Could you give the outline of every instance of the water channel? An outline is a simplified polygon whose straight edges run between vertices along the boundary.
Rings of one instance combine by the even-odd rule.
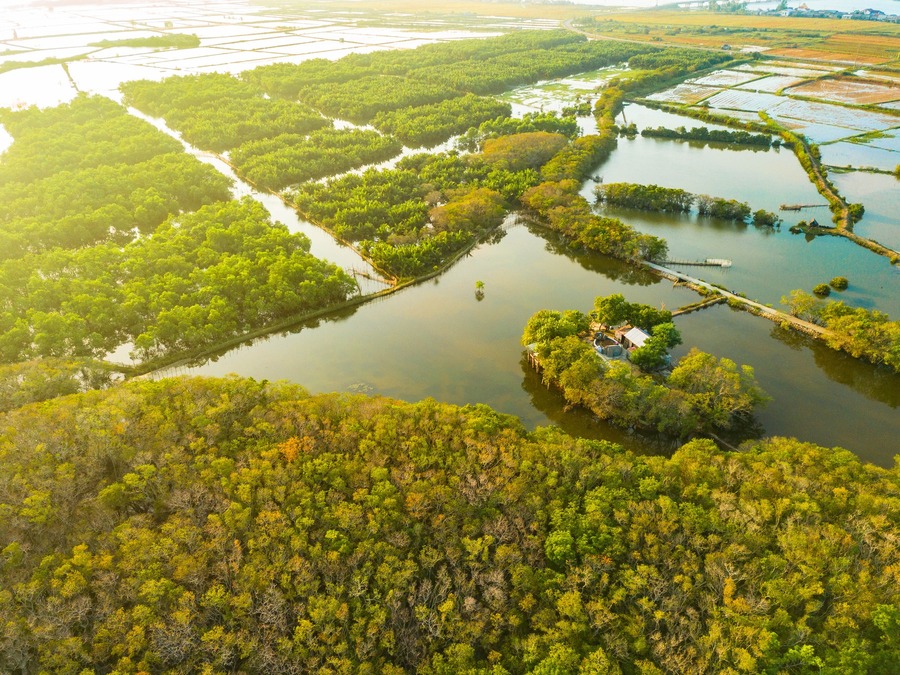
[[[831,236],[809,237],[789,233],[789,227],[801,220],[816,219],[829,225],[831,214],[828,208],[812,208],[797,212],[778,211],[781,204],[825,204],[791,151],[784,149],[759,150],[747,147],[639,137],[619,140],[618,149],[597,170],[605,182],[630,182],[660,185],[747,202],[753,210],[762,209],[776,213],[785,220],[781,228],[763,228],[689,215],[658,214],[618,208],[603,209],[604,214],[618,217],[642,231],[665,238],[669,244],[669,257],[680,260],[728,258],[735,264],[730,268],[702,268],[702,279],[734,289],[763,303],[778,307],[782,296],[797,288],[808,290],[839,275],[850,279],[850,289],[835,297],[855,306],[880,309],[894,317],[900,316],[900,270],[885,259],[843,238]],[[897,220],[888,215],[889,189],[884,185],[882,195],[872,201],[869,220],[859,224],[861,234],[879,228],[878,235],[897,228]],[[686,118],[632,104],[625,109],[627,119],[640,127],[675,126]],[[836,181],[839,189],[847,189],[851,199],[861,199],[870,208],[856,180],[852,184],[841,175]],[[592,199],[595,185],[588,181],[582,194]],[[683,268],[692,275],[699,268]],[[684,127],[699,124],[692,119]],[[877,223],[867,230],[866,222]],[[872,176],[866,173],[866,185]]]
[[[355,277],[363,295],[367,295],[386,288],[389,284],[381,280],[381,276],[370,264],[353,249],[336,240],[327,232],[307,221],[300,218],[295,210],[287,205],[278,195],[258,190],[239,178],[230,165],[217,155],[198,149],[184,140],[179,133],[168,127],[164,120],[146,115],[135,108],[128,107],[129,113],[146,121],[165,133],[181,142],[187,152],[202,161],[212,166],[233,181],[232,192],[235,198],[248,196],[261,203],[269,212],[273,219],[287,226],[291,232],[300,232],[309,238],[311,243],[310,252],[316,257],[337,264]]]
[[[619,442],[637,451],[658,452],[669,449],[598,422],[583,412],[567,410],[558,393],[543,386],[521,357],[520,333],[529,316],[541,308],[590,308],[594,297],[618,292],[633,300],[673,309],[697,300],[695,293],[603,255],[575,254],[546,230],[511,216],[495,241],[481,245],[442,276],[379,300],[254,341],[193,366],[168,369],[158,374],[238,374],[263,379],[290,379],[314,392],[347,391],[380,394],[412,401],[427,397],[457,404],[485,403],[502,412],[518,415],[527,426],[556,424],[573,434]],[[848,447],[866,460],[888,466],[900,447],[900,377],[827,348],[757,317],[722,306],[676,319],[686,344],[675,352],[677,358],[692,346],[754,366],[758,379],[774,400],[758,417],[765,434],[793,436],[823,445]],[[658,216],[620,211],[615,214],[638,228],[667,238],[673,257],[731,257],[732,269],[701,268],[703,277],[774,305],[793,288],[807,288],[839,274],[850,277],[851,287],[840,296],[848,302],[900,315],[896,272],[883,258],[836,237],[811,239],[787,233],[790,220],[779,230],[762,230],[689,216]],[[640,138],[620,141],[618,148],[597,171],[608,182],[622,180],[658,184],[747,201],[755,209],[776,210],[781,202],[817,204],[822,201],[791,152],[763,151]],[[631,105],[625,113],[640,126],[673,125],[670,114]],[[484,299],[475,298],[475,281],[485,282]],[[296,228],[289,209],[276,218]],[[691,120],[675,116],[679,126],[696,124]],[[595,185],[589,181],[584,190],[589,195]]]
[[[296,381],[314,392],[353,391],[386,395],[412,401],[430,396],[454,404],[485,403],[502,412],[518,415],[526,426],[555,424],[576,435],[613,440],[642,453],[668,450],[598,422],[582,411],[567,410],[559,394],[545,387],[523,360],[519,336],[528,317],[539,309],[590,308],[594,297],[619,292],[630,300],[674,308],[696,301],[696,294],[638,269],[602,256],[573,253],[544,229],[520,222],[513,216],[494,242],[483,244],[440,277],[378,300],[246,344],[191,367],[172,368],[157,374],[239,375]],[[754,367],[759,381],[774,399],[758,416],[766,435],[791,435],[827,446],[840,445],[866,459],[886,466],[900,449],[900,377],[781,329],[761,318],[722,306],[676,319],[686,344],[674,353],[681,357],[691,345]],[[698,268],[685,270],[774,306],[793,288],[808,289],[839,274],[850,278],[850,287],[838,297],[854,305],[876,308],[900,318],[899,273],[882,258],[840,238],[792,236],[787,230],[797,219],[830,215],[826,208],[787,215],[781,230],[763,230],[690,216],[659,216],[621,210],[611,212],[637,228],[667,238],[672,258],[728,257],[735,261],[732,269]],[[620,140],[617,151],[594,172],[605,180],[652,183],[746,201],[755,209],[777,210],[779,203],[823,203],[790,151],[754,150],[641,138]],[[262,203],[275,219],[310,238],[312,254],[350,269],[375,272],[352,250],[303,220],[276,195],[260,192],[238,179],[225,161],[184,144],[188,152],[233,178],[235,196],[248,195]],[[837,186],[848,198],[865,202],[867,214],[856,230],[890,245],[900,245],[896,216],[896,185],[892,177],[853,173],[832,176]],[[699,126],[694,120],[637,106],[626,107],[626,121],[645,126]],[[551,86],[542,88],[543,99],[524,91],[510,97],[516,113],[561,107]],[[367,294],[384,286],[360,276],[361,291]],[[180,140],[164,123],[132,111]],[[475,299],[475,281],[486,284],[483,300]],[[581,119],[583,132],[593,131],[591,118]],[[587,182],[583,193],[590,197],[596,184]],[[0,153],[7,137],[0,128]],[[591,76],[580,77],[577,89]]]

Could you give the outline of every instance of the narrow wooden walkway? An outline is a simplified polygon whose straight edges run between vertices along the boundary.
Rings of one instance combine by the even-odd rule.
[[[802,209],[815,208],[828,207],[828,204],[795,204],[791,205],[787,204],[781,204],[778,210],[785,211],[799,211]]]
[[[708,258],[704,260],[670,260],[664,261],[660,264],[667,265],[692,266],[725,267],[731,267],[733,263],[728,259]]]
[[[818,338],[839,337],[833,331],[751,300],[714,286],[701,280],[655,263],[644,261],[643,264],[670,279],[677,280],[718,293],[729,301],[745,305],[754,313],[781,324],[786,323],[799,331]]]

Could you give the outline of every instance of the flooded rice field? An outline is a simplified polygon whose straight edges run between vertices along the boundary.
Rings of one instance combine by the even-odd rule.
[[[873,81],[864,81],[854,78],[853,80],[837,79],[819,80],[791,88],[788,94],[804,96],[857,105],[875,104],[895,101],[900,98],[900,87],[892,86],[888,83]]]
[[[606,82],[626,71],[619,67],[607,67],[575,76],[538,83],[534,85],[515,88],[497,97],[514,105],[523,106],[530,111],[554,111],[559,112],[564,108],[592,97],[596,89],[603,86]]]
[[[874,169],[891,172],[900,162],[900,152],[883,148],[871,143],[838,142],[819,146],[823,162],[828,166],[858,169]],[[834,174],[831,181],[834,182]]]
[[[741,120],[759,121],[758,111],[763,111],[784,126],[805,136],[815,143],[829,143],[875,132],[881,133],[900,127],[900,117],[891,114],[845,106],[878,105],[889,110],[896,110],[900,104],[900,87],[896,80],[877,76],[866,70],[860,70],[852,77],[834,76],[834,68],[819,65],[799,67],[797,63],[769,61],[742,65],[731,69],[719,70],[702,77],[687,81],[649,96],[650,100],[689,105],[702,105]]]
[[[60,64],[13,70],[0,74],[0,106],[18,108],[34,105],[46,108],[72,99],[78,91],[112,95],[122,82],[137,79],[162,79],[172,75],[211,72],[235,73],[275,62],[298,63],[311,58],[337,59],[351,53],[366,53],[381,49],[409,49],[430,43],[496,35],[496,30],[467,31],[436,22],[428,29],[403,30],[389,26],[369,25],[350,14],[322,15],[308,10],[304,16],[257,7],[245,2],[214,2],[201,5],[180,3],[26,8],[4,13],[0,22],[0,62],[40,62],[48,58],[69,60],[71,82]],[[104,47],[99,42],[172,34],[195,34],[200,40],[199,47],[183,49]],[[499,20],[496,28],[532,27],[530,22]]]
[[[710,86],[724,86],[728,87],[742,84],[758,79],[762,76],[756,73],[743,72],[735,70],[719,70],[702,77],[687,80],[688,83]]]

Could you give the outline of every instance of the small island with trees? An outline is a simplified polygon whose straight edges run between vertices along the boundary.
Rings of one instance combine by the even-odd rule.
[[[900,322],[853,296],[866,280],[845,268],[822,272],[782,299],[790,315],[713,283],[668,274],[668,241],[630,225],[628,209],[727,222],[728,230],[775,239],[780,217],[742,201],[650,184],[603,182],[597,170],[621,144],[642,144],[635,123],[618,123],[627,101],[640,101],[718,124],[726,117],[709,108],[654,103],[645,96],[726,67],[740,74],[769,58],[730,48],[750,30],[773,49],[839,43],[848,33],[787,30],[778,16],[764,26],[730,2],[711,13],[659,10],[613,19],[561,4],[499,3],[489,11],[560,16],[558,27],[467,39],[442,39],[414,49],[361,48],[358,53],[124,83],[121,103],[84,92],[53,108],[0,109],[0,123],[13,141],[0,150],[0,673],[273,673],[472,675],[663,675],[687,673],[893,674],[900,662],[900,464],[876,466],[841,448],[763,435],[761,411],[770,400],[753,367],[691,347],[676,361],[669,353],[691,338],[678,314],[724,302],[776,320],[772,335],[788,353],[812,333],[810,362],[840,350],[853,367],[826,372],[831,379],[896,378],[900,371]],[[555,426],[533,428],[482,403],[407,402],[357,391],[312,394],[297,383],[240,377],[160,377],[158,366],[211,357],[236,344],[323,317],[337,325],[355,305],[423,290],[482,242],[501,240],[514,212],[538,246],[594,274],[601,263],[619,287],[673,280],[704,296],[674,313],[612,293],[594,298],[591,309],[542,309],[535,301],[505,326],[516,381],[520,322],[527,393],[553,398],[558,413],[608,422],[620,436],[576,437]],[[789,147],[832,211],[835,228],[802,223],[806,238],[835,233],[896,263],[895,250],[852,231],[865,209],[844,199],[829,179],[817,144],[764,114],[723,129],[644,128],[645,144],[696,151],[666,139],[734,145],[765,159]],[[386,289],[366,295],[345,268],[314,256],[310,238],[275,220],[262,203],[272,197],[352,249],[384,279]],[[505,92],[604,68],[603,84],[574,102],[517,115]],[[468,272],[455,305],[483,316],[494,310],[508,280]],[[93,49],[193,50],[206,39],[173,31],[92,42]],[[865,59],[900,45],[890,26],[869,24],[851,43]],[[323,2],[327,12],[348,10],[354,25],[393,26],[405,13],[358,15],[358,2]],[[82,59],[78,56],[0,64],[0,73]],[[303,21],[285,13],[284,32],[298,32]],[[111,362],[115,351],[130,353],[134,367]],[[590,40],[596,30],[628,38]],[[896,80],[896,56],[881,77]]]
[[[650,375],[667,364],[667,350],[682,342],[670,312],[626,301],[620,294],[596,298],[593,312],[541,310],[530,318],[523,333],[522,340],[546,384],[558,387],[568,404],[583,406],[601,418],[620,426],[683,440],[699,435],[729,430],[752,421],[753,410],[770,400],[756,382],[752,368],[693,349],[666,375]],[[644,338],[640,346],[626,344],[626,360],[602,358],[602,350],[595,347],[598,339],[623,326],[627,329],[637,329]]]

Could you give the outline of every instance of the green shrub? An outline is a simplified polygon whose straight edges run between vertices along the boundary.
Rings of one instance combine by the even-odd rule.
[[[825,297],[829,295],[831,290],[830,286],[827,284],[821,283],[823,284],[819,284],[813,288],[813,293],[818,296]]]
[[[849,283],[847,278],[840,276],[835,276],[829,283],[831,287],[837,290],[844,290],[848,287]]]

